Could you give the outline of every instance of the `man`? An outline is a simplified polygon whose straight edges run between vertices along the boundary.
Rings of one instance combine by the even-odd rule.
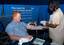
[[[13,40],[18,41],[23,38],[26,38],[30,40],[32,39],[32,36],[27,33],[27,29],[30,29],[34,26],[30,25],[26,25],[26,23],[20,21],[21,19],[21,14],[19,12],[15,11],[15,13],[14,11],[12,16],[13,20],[11,22],[11,24],[10,22],[6,28],[6,31],[10,37],[12,41]]]
[[[54,12],[50,15],[50,19],[49,22],[45,25],[49,27],[50,27],[49,30],[49,35],[52,40],[52,41],[51,45],[55,43],[55,45],[63,45],[63,36],[62,32],[63,28],[63,13],[60,8],[59,9],[56,3],[50,3],[50,7],[49,7],[51,11],[52,11]]]

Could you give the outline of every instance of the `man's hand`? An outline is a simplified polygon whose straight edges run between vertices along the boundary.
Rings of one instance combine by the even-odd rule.
[[[30,34],[27,38],[31,40],[32,38],[32,36]]]

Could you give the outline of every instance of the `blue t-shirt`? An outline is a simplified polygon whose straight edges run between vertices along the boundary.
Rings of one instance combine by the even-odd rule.
[[[27,30],[26,27],[26,23],[22,22],[17,23],[13,21],[11,23],[10,22],[6,28],[6,32],[10,35],[14,35],[21,36],[28,36]]]

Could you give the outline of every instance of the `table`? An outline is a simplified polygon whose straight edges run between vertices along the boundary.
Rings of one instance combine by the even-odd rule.
[[[40,33],[40,32],[43,33],[42,31],[47,31],[48,28],[44,26],[41,26],[39,25],[39,26],[34,26],[33,28],[28,30],[28,31],[36,31],[36,36],[35,37],[38,37],[38,31]],[[35,34],[34,32],[31,33]],[[44,32],[45,33],[45,32]],[[42,35],[43,35],[43,34]]]
[[[40,26],[35,26],[35,27],[29,30],[28,29],[29,33],[33,33],[31,35],[35,34],[36,35],[35,38],[38,38],[46,40],[45,41],[44,45],[46,45],[50,44],[51,40],[50,42],[49,35],[49,28],[45,27],[46,26],[42,26],[38,25]],[[35,32],[37,33],[34,33]]]
[[[35,26],[29,30],[37,30],[48,29],[46,26],[42,26],[38,25],[40,26]]]

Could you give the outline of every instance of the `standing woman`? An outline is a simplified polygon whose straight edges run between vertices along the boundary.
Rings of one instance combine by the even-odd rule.
[[[52,43],[50,44],[55,43],[55,45],[63,45],[63,39],[62,35],[63,25],[63,13],[59,7],[56,3],[50,3],[49,5],[49,9],[53,12],[52,13],[50,16],[49,22],[45,23],[47,24],[45,25],[49,27],[49,35],[52,40]]]

